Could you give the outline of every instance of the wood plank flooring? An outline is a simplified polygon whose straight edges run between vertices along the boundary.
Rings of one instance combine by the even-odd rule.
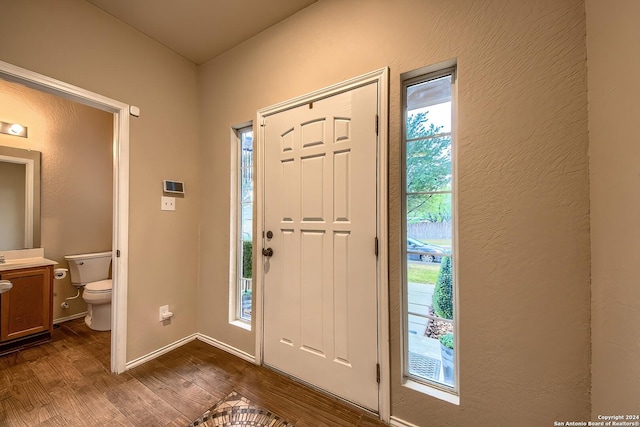
[[[297,426],[381,426],[385,425],[369,414],[331,397],[315,391],[264,368],[254,365],[199,341],[194,341],[120,375],[111,374],[109,369],[110,333],[93,331],[86,327],[82,318],[61,324],[53,331],[52,342],[0,357],[0,426],[185,426],[234,389],[258,405],[280,415]]]

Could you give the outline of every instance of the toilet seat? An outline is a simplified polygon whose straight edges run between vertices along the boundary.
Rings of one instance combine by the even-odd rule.
[[[85,292],[96,294],[108,293],[112,292],[112,279],[103,280],[89,283],[85,286]]]
[[[98,305],[111,304],[112,298],[112,279],[91,282],[86,285],[82,296],[84,301],[88,304],[94,305]]]

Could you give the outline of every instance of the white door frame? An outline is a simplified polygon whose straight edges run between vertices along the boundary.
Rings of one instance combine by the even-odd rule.
[[[377,268],[378,286],[378,358],[380,365],[379,406],[379,414],[381,421],[390,422],[390,372],[389,349],[389,309],[388,286],[388,259],[387,252],[388,244],[387,161],[388,133],[388,69],[386,67],[320,90],[258,110],[256,123],[260,125],[260,129],[256,132],[257,140],[255,145],[256,157],[255,193],[256,197],[256,224],[257,230],[253,243],[258,260],[255,277],[256,283],[255,291],[256,295],[254,306],[256,334],[255,360],[257,364],[263,364],[263,297],[264,271],[260,251],[264,229],[264,134],[262,124],[265,117],[369,84],[376,83],[378,90],[378,119],[377,176],[378,180],[377,191],[377,207],[378,213],[377,234],[379,243]]]
[[[113,147],[113,216],[112,239],[113,262],[112,269],[114,283],[112,299],[111,342],[111,372],[120,373],[126,371],[126,345],[128,249],[129,157],[129,105],[25,69],[0,60],[0,79],[22,84],[31,88],[114,114]]]

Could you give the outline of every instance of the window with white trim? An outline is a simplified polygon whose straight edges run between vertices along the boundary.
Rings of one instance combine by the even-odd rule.
[[[235,270],[231,277],[235,277],[234,290],[231,303],[234,313],[233,320],[250,324],[252,311],[252,283],[253,233],[253,128],[248,126],[236,130],[236,151],[234,155],[236,175],[236,192],[235,209],[231,209],[236,215],[235,222],[235,240],[234,249]]]
[[[454,141],[453,136],[455,67],[404,79],[402,83],[403,113],[403,215],[404,278],[403,282],[404,368],[404,379],[457,394],[457,361],[455,296],[456,292],[455,259],[455,208]]]

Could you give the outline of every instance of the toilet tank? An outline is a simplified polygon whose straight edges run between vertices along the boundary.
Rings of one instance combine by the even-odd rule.
[[[68,255],[63,258],[68,262],[71,281],[74,284],[84,284],[101,280],[108,279],[109,277],[110,266],[112,257],[112,251],[104,252],[73,255]]]

